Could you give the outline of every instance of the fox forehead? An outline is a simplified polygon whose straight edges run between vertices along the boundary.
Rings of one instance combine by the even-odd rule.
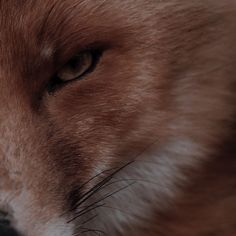
[[[23,62],[25,66],[29,63],[35,65],[40,64],[37,60],[39,55],[48,57],[53,56],[56,50],[64,51],[69,50],[67,48],[76,43],[78,47],[83,47],[91,42],[102,40],[110,41],[115,38],[122,39],[117,32],[122,35],[123,30],[129,30],[130,35],[135,34],[134,30],[157,27],[160,35],[167,33],[166,27],[181,27],[177,30],[184,30],[183,24],[188,20],[191,28],[204,27],[204,24],[209,24],[208,18],[210,13],[206,11],[208,3],[203,4],[197,2],[186,4],[182,4],[178,1],[162,1],[158,2],[151,0],[144,2],[139,0],[126,2],[119,0],[110,2],[106,0],[100,0],[95,2],[90,0],[82,1],[75,0],[65,1],[45,1],[41,0],[31,1],[18,1],[1,1],[2,12],[0,23],[2,32],[1,36],[2,46],[4,42],[9,44],[8,49],[1,47],[4,57],[12,55],[11,59],[14,59],[14,55],[23,56],[22,59],[26,60],[28,56],[34,57]],[[151,36],[147,39],[152,40],[158,36],[154,30]],[[191,14],[201,15],[204,19],[198,19],[195,17],[191,17]],[[216,20],[217,16],[215,15],[209,22]],[[220,8],[219,4],[214,4],[216,9]],[[118,7],[121,11],[115,11]],[[142,34],[137,37],[144,37]],[[155,12],[151,9],[156,8]],[[10,64],[6,62],[5,66]],[[211,1],[208,0],[210,6]],[[141,13],[139,9],[142,9]]]

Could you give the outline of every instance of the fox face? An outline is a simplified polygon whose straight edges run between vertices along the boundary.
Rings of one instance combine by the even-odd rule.
[[[81,0],[53,1],[43,0],[27,1],[0,1],[0,210],[0,235],[45,236],[99,235],[126,236],[171,236],[220,235],[228,236],[236,234],[235,209],[235,173],[236,167],[234,142],[235,128],[235,94],[236,82],[235,75],[236,49],[235,19],[236,7],[234,1],[189,1],[123,0],[103,1]]]

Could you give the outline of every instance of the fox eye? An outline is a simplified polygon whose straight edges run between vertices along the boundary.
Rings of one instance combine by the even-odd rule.
[[[84,74],[90,70],[93,64],[93,56],[92,52],[87,51],[78,54],[75,56],[66,64],[58,71],[57,76],[62,82],[65,82],[81,78]]]
[[[48,86],[48,90],[49,92],[53,92],[64,85],[75,80],[81,80],[85,78],[88,74],[93,72],[97,65],[102,53],[99,51],[84,51],[77,54],[72,58],[62,67],[59,70],[54,77],[50,82]]]

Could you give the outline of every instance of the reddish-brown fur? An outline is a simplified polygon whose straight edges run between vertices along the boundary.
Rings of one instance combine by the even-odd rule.
[[[236,58],[236,4],[231,0],[171,0],[167,1],[149,0],[112,0],[108,1],[80,0],[59,1],[55,0],[0,0],[0,195],[0,208],[11,209],[18,229],[28,236],[52,236],[44,234],[35,225],[42,225],[66,212],[69,218],[75,214],[69,209],[78,196],[84,193],[77,190],[85,182],[96,174],[95,169],[111,169],[136,158],[153,143],[158,157],[160,148],[166,145],[170,139],[184,137],[199,145],[201,154],[190,153],[182,158],[189,158],[189,166],[182,166],[178,171],[184,175],[186,180],[177,184],[179,194],[168,201],[168,207],[163,209],[154,202],[150,206],[150,215],[137,215],[139,223],[127,222],[119,226],[123,230],[105,231],[106,235],[143,236],[236,236],[236,173],[235,138],[236,90],[235,68]],[[77,53],[91,47],[103,48],[104,53],[95,71],[87,76],[84,80],[72,82],[52,94],[48,94],[47,87],[51,79],[60,68]],[[14,216],[14,208],[10,203],[26,190],[30,193],[21,218]],[[87,235],[95,235],[87,231]]]

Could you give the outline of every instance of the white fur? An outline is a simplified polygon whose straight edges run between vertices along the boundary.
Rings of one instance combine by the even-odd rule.
[[[44,221],[38,220],[35,224],[35,213],[34,202],[30,192],[23,188],[21,194],[12,199],[8,203],[9,209],[12,209],[13,221],[13,226],[18,230],[24,234],[22,235],[31,236],[29,235],[40,236],[71,236],[73,233],[73,225],[67,223],[68,219],[65,217],[59,217],[55,215],[51,215],[49,220]],[[41,210],[42,215],[47,215],[46,211],[47,211],[46,205],[45,208]]]
[[[168,144],[161,150],[156,153],[155,149],[145,153],[144,156],[140,156],[136,161],[121,172],[110,182],[121,180],[100,191],[91,202],[95,202],[107,195],[120,189],[123,189],[121,191],[99,203],[99,204],[104,203],[105,205],[98,208],[90,213],[90,216],[98,214],[97,218],[87,224],[86,227],[93,229],[104,231],[109,235],[116,235],[115,232],[119,232],[123,233],[123,226],[127,225],[131,226],[139,223],[139,220],[147,220],[153,214],[152,210],[154,206],[158,209],[164,209],[169,206],[171,199],[175,198],[179,191],[175,184],[183,183],[187,180],[181,171],[184,167],[190,167],[194,166],[198,163],[199,157],[203,155],[203,150],[196,144],[183,138],[181,140],[170,140]],[[196,158],[191,158],[193,152]]]

